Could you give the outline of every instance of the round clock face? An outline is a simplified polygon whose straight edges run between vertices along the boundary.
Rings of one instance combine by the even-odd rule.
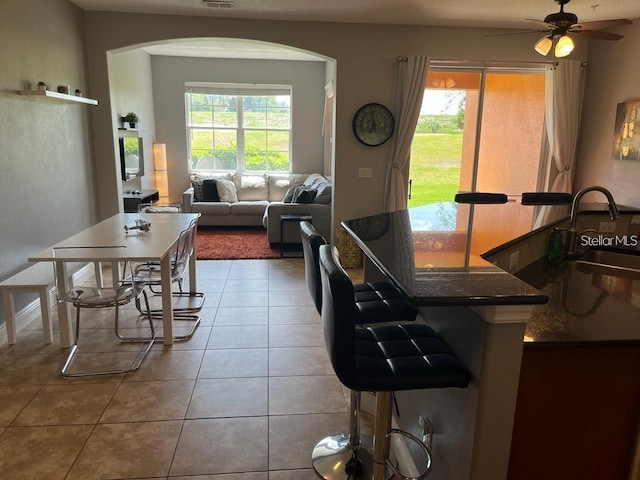
[[[394,128],[394,119],[390,110],[383,105],[375,103],[370,103],[361,107],[354,116],[352,126],[355,137],[363,144],[369,146],[377,146],[386,142],[392,135]]]

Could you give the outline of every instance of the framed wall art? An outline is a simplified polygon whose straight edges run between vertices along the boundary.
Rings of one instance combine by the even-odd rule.
[[[614,133],[613,154],[613,158],[619,160],[627,160],[640,161],[640,100],[621,103],[617,105]]]

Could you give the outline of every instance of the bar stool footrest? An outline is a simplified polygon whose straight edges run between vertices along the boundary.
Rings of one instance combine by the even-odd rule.
[[[396,476],[402,480],[423,480],[431,473],[432,465],[432,459],[430,450],[419,438],[405,431],[398,429],[391,429],[387,435],[388,438],[393,434],[398,434],[415,443],[426,454],[427,462],[424,470],[417,476],[406,476],[398,470],[396,465],[388,459],[386,461],[387,465]]]

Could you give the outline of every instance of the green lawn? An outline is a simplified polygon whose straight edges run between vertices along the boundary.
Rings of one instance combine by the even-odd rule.
[[[452,201],[459,188],[460,163],[462,148],[462,132],[457,133],[416,133],[412,144],[410,174],[412,181],[412,196],[408,203],[409,207],[442,201]]]

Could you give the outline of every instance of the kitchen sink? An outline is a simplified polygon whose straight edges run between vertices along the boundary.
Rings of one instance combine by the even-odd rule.
[[[605,275],[635,279],[640,281],[640,255],[629,253],[624,253],[617,251],[601,250],[596,249],[587,251],[580,259],[575,260],[576,268],[586,273],[597,273]]]

